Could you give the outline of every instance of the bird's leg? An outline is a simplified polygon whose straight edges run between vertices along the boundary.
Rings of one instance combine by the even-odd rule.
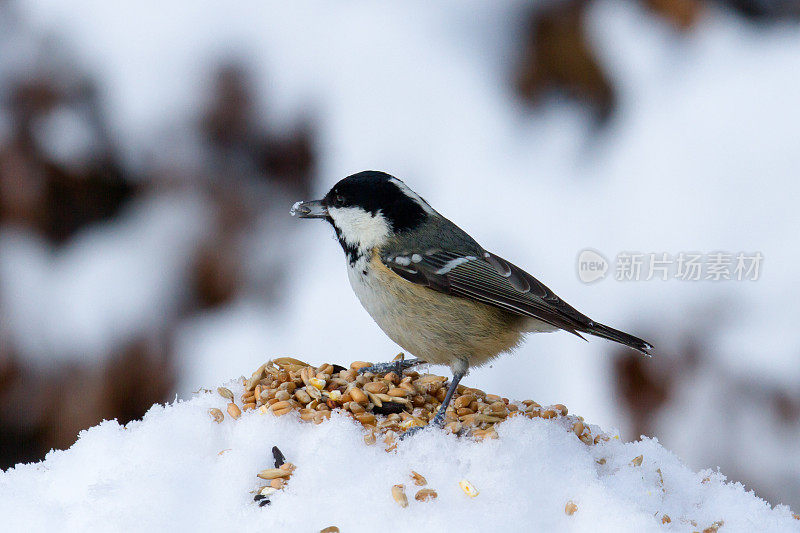
[[[451,382],[444,399],[434,418],[431,423],[433,425],[440,428],[444,426],[446,411],[460,381],[466,373],[466,371],[461,371],[459,372],[454,372]]]
[[[420,427],[414,427],[410,428],[400,435],[400,439],[403,439],[431,426],[440,428],[444,426],[445,417],[447,408],[455,392],[460,381],[466,374],[466,364],[463,370],[454,370],[452,379],[449,386],[445,397],[437,413],[432,421],[428,425]]]
[[[378,374],[383,374],[394,371],[400,376],[402,376],[403,370],[410,368],[417,365],[426,363],[423,360],[416,358],[407,360],[401,359],[400,360],[384,363],[378,363],[367,367],[363,367],[357,372],[361,374],[366,372],[370,372]]]

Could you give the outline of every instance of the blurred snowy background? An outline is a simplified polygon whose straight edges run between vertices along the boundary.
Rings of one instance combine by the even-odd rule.
[[[653,435],[695,469],[715,466],[771,502],[800,506],[800,351],[798,261],[800,170],[800,3],[787,0],[579,0],[373,4],[364,2],[206,2],[0,0],[0,468],[42,458],[47,449],[70,447],[79,431],[109,417],[128,422],[159,403],[249,372],[270,356],[289,355],[314,363],[388,360],[399,351],[362,310],[347,284],[343,256],[327,224],[292,220],[287,209],[296,200],[320,197],[338,179],[363,169],[380,169],[398,176],[487,247],[533,273],[569,302],[594,318],[654,342],[657,356],[646,360],[599,339],[584,343],[565,333],[534,336],[519,351],[469,375],[465,383],[514,398],[562,404],[605,428],[619,427],[626,439]],[[757,281],[615,281],[614,276],[588,285],[577,278],[577,255],[589,247],[613,259],[619,252],[760,252],[764,258]]]

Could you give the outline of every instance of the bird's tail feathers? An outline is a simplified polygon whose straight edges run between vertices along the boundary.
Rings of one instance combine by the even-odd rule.
[[[653,346],[649,343],[639,338],[599,323],[594,322],[592,325],[586,328],[585,332],[595,336],[611,340],[630,347],[648,356],[652,355]]]

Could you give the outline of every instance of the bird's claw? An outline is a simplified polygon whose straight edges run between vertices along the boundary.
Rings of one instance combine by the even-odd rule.
[[[417,426],[409,428],[399,435],[398,439],[403,440],[420,432],[431,428],[431,424],[423,426]]]
[[[368,372],[378,374],[383,374],[394,371],[400,376],[404,370],[422,363],[419,359],[410,359],[408,360],[401,360],[384,363],[377,363],[367,367],[363,367],[358,370],[359,375]]]
[[[431,422],[426,425],[422,426],[415,426],[410,428],[399,435],[399,439],[402,440],[424,430],[431,429],[442,429],[444,426],[444,421],[445,417],[443,412],[437,414]]]

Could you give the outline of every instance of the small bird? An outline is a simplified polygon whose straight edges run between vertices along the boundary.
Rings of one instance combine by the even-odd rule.
[[[479,366],[518,346],[526,333],[564,330],[579,336],[585,333],[618,342],[650,356],[652,345],[641,339],[591,320],[563,301],[547,287],[525,271],[483,248],[463,230],[437,212],[420,196],[399,179],[380,171],[364,171],[341,179],[321,200],[295,203],[290,213],[301,218],[319,218],[330,222],[346,256],[348,277],[352,288],[363,306],[389,338],[418,358],[369,366],[363,371],[384,372],[395,369],[401,374],[403,369],[423,362],[450,367],[453,375],[444,400],[431,424],[443,427],[447,407],[459,383],[470,367]],[[420,429],[411,427],[403,436]]]

